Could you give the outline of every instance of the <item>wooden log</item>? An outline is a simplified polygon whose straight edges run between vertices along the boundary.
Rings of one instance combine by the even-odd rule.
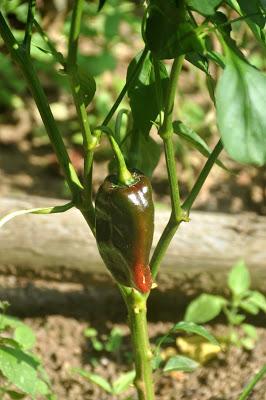
[[[226,286],[226,276],[230,267],[241,258],[245,260],[251,272],[253,288],[266,292],[266,218],[248,213],[236,215],[231,215],[215,213],[192,212],[190,222],[181,225],[172,242],[163,261],[158,279],[159,288],[163,291],[179,290],[189,296],[202,291],[224,293]],[[0,229],[0,274],[20,276],[28,278],[81,283],[85,286],[102,285],[112,286],[113,282],[98,253],[96,243],[85,221],[78,210],[72,209],[64,213],[49,215],[29,215],[18,217],[11,221]],[[32,196],[18,199],[6,198],[0,199],[0,217],[14,210],[63,204],[62,200],[40,198]],[[156,222],[154,244],[156,244],[169,216],[169,209],[160,208],[156,209]]]

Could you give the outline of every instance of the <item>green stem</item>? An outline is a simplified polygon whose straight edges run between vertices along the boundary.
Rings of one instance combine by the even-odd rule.
[[[122,152],[118,144],[114,138],[112,130],[109,127],[105,126],[98,126],[94,132],[97,137],[100,131],[105,133],[107,135],[116,159],[118,172],[118,184],[122,185],[122,186],[131,184],[134,182],[134,178],[133,178],[131,173],[130,172],[127,168],[125,160]]]
[[[213,150],[205,164],[201,172],[190,193],[187,198],[183,204],[182,208],[185,212],[189,213],[190,210],[199,193],[209,174],[211,169],[213,166],[216,160],[218,159],[219,155],[223,149],[223,145],[221,139],[220,139]]]
[[[5,43],[13,59],[19,66],[27,82],[37,106],[51,142],[61,167],[64,173],[67,182],[73,196],[74,203],[79,205],[82,187],[75,170],[70,160],[65,146],[51,111],[48,101],[29,56],[26,52],[24,48],[19,45],[12,34],[1,12],[0,13],[0,32]]]
[[[181,222],[187,220],[182,209],[181,205],[178,181],[176,171],[176,167],[173,143],[172,138],[173,133],[172,124],[172,120],[175,96],[178,79],[182,66],[184,56],[181,56],[174,60],[170,76],[170,79],[167,94],[163,124],[159,132],[163,140],[169,183],[170,183],[171,207],[172,209],[170,218],[156,246],[150,264],[153,277],[155,279],[157,275],[160,264],[177,229]]]
[[[163,139],[168,136],[172,136],[173,132],[172,123],[172,119],[174,107],[174,103],[175,99],[178,80],[181,70],[184,59],[184,55],[181,56],[174,59],[171,71],[169,84],[166,95],[166,100],[164,120],[162,127],[160,129],[160,135]]]
[[[84,183],[83,212],[87,212],[87,220],[89,221],[89,225],[94,231],[95,212],[92,200],[92,176],[93,154],[93,143],[94,139],[91,132],[83,94],[82,94],[80,81],[78,71],[77,59],[78,43],[80,33],[81,21],[84,3],[84,0],[76,0],[74,4],[71,22],[68,49],[67,65],[66,69],[68,74],[72,93],[83,137],[84,161]]]
[[[248,400],[249,397],[253,390],[255,386],[266,374],[266,364],[264,364],[262,368],[260,370],[252,379],[247,385],[244,390],[240,396],[238,400]]]
[[[28,10],[27,19],[26,25],[24,38],[23,43],[23,45],[28,55],[29,54],[30,54],[31,41],[32,33],[32,29],[34,18],[36,2],[36,0],[29,0]]]
[[[124,299],[125,299],[128,311],[129,325],[130,327],[134,356],[136,375],[134,383],[138,394],[138,400],[154,400],[154,392],[151,360],[152,362],[152,353],[150,347],[147,325],[146,308],[146,296],[141,295],[140,293],[133,289],[130,293],[124,294]]]
[[[148,53],[148,49],[145,47],[132,73],[128,78],[125,84],[111,109],[105,118],[102,124],[103,126],[107,126],[124,97],[132,83],[135,79]]]

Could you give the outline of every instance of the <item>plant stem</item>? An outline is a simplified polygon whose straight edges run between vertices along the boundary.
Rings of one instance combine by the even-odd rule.
[[[67,182],[73,196],[73,201],[75,205],[79,204],[82,187],[75,170],[70,160],[65,146],[51,111],[48,101],[29,56],[26,52],[24,48],[19,45],[10,30],[1,12],[0,13],[0,32],[5,43],[13,59],[18,65],[23,73],[30,89],[39,111],[49,137],[52,144],[60,165],[64,173]]]
[[[132,73],[128,78],[125,84],[111,109],[105,118],[102,124],[103,126],[107,126],[124,97],[130,86],[137,76],[138,73],[148,53],[148,49],[145,47]]]
[[[266,364],[264,364],[262,368],[260,370],[251,380],[247,385],[244,390],[240,396],[238,400],[248,400],[249,397],[253,390],[255,386],[266,374]]]
[[[94,229],[95,212],[92,200],[92,176],[93,154],[93,140],[83,95],[81,91],[81,86],[78,71],[77,59],[78,43],[80,33],[81,21],[84,3],[84,0],[76,0],[74,3],[70,31],[68,49],[67,65],[66,69],[68,74],[72,93],[83,137],[84,161],[84,191],[82,211],[88,214],[86,220],[89,221],[89,225],[93,231]]]
[[[164,121],[159,133],[162,138],[168,136],[172,136],[173,132],[172,124],[172,120],[174,105],[175,98],[177,87],[178,80],[181,70],[184,58],[184,56],[182,55],[174,59],[171,71],[170,78],[166,96],[166,101],[165,110]]]
[[[214,149],[210,155],[203,168],[190,193],[187,198],[183,204],[182,209],[187,212],[189,213],[190,210],[201,189],[207,178],[210,172],[210,171],[222,150],[223,150],[223,145],[221,139],[220,139],[216,145]]]
[[[138,394],[138,400],[154,400],[154,392],[151,361],[152,359],[152,353],[150,347],[147,325],[146,310],[146,296],[141,295],[140,293],[133,289],[128,294],[128,292],[123,296],[126,302],[128,311],[129,323],[131,333],[135,364],[136,374],[134,383]]]
[[[118,176],[118,184],[122,185],[122,186],[131,184],[134,182],[134,178],[130,172],[127,168],[125,160],[122,152],[118,144],[114,138],[112,131],[109,127],[105,126],[99,126],[95,131],[97,134],[97,131],[101,131],[105,133],[106,133],[110,143],[116,159],[117,164]]]
[[[31,41],[32,33],[32,29],[34,18],[36,2],[36,0],[29,0],[28,10],[27,19],[26,25],[24,38],[23,43],[23,45],[28,55],[29,54],[30,54]]]
[[[178,227],[182,221],[186,221],[187,219],[182,209],[181,204],[179,190],[178,180],[176,172],[176,167],[173,143],[172,138],[173,135],[172,120],[175,97],[178,79],[182,66],[184,56],[180,56],[174,60],[171,71],[166,100],[163,124],[159,131],[159,133],[163,140],[169,183],[170,183],[171,207],[172,209],[170,218],[154,251],[150,264],[153,277],[154,279],[157,275],[160,263]]]

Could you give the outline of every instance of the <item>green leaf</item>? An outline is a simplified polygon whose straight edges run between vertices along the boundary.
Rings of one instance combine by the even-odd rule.
[[[190,358],[183,356],[172,356],[166,363],[166,364],[163,369],[163,372],[178,371],[188,372],[192,372],[197,369],[199,365],[197,362]]]
[[[223,69],[225,68],[225,59],[223,55],[215,51],[211,50],[209,51],[208,51],[206,55],[209,59],[213,61]]]
[[[194,10],[205,16],[209,15],[213,15],[215,13],[216,9],[222,2],[222,0],[187,0],[186,2],[189,7]]]
[[[172,328],[172,331],[183,331],[187,333],[191,333],[196,334],[203,337],[211,343],[219,346],[219,344],[215,337],[211,334],[202,326],[196,324],[192,322],[187,322],[183,321],[178,323]]]
[[[96,83],[93,77],[87,72],[86,72],[82,69],[78,69],[78,75],[81,88],[86,108],[89,105],[93,98],[95,94],[96,90]]]
[[[96,337],[98,334],[97,330],[94,328],[87,328],[86,330],[85,328],[84,335],[84,336],[89,338]]]
[[[249,324],[242,324],[241,326],[246,335],[247,335],[251,338],[255,340],[259,339],[258,338],[258,334],[256,329],[253,325]]]
[[[188,61],[196,67],[201,70],[207,74],[209,73],[208,70],[209,66],[208,65],[208,59],[204,56],[199,53],[195,52],[191,52],[185,56],[186,60]]]
[[[263,28],[265,24],[265,18],[262,13],[260,7],[260,1],[258,0],[251,0],[253,1],[247,0],[237,0],[243,14],[244,15],[248,16],[251,20],[261,28]]]
[[[98,8],[98,12],[102,9],[106,2],[106,0],[99,0]]]
[[[266,82],[266,76],[247,63],[230,50],[228,48],[227,53],[225,70],[218,82],[216,90],[217,119],[219,128],[225,148],[232,158],[240,162],[253,164],[261,166],[266,162],[266,121],[265,104]]]
[[[8,346],[0,346],[0,369],[3,375],[13,384],[18,388],[24,392],[33,396],[44,394],[46,394],[49,392],[48,387],[45,383],[38,378],[38,370],[39,364],[36,359],[19,349],[15,349]]]
[[[129,149],[127,160],[129,167],[137,169],[141,171],[147,176],[151,177],[153,172],[157,165],[159,161],[161,152],[161,148],[159,144],[154,141],[151,137],[145,137],[139,132],[135,131],[135,134],[131,138],[132,142],[134,143],[133,150]]]
[[[250,398],[250,394],[251,394],[255,386],[266,374],[266,364],[264,364],[260,370],[251,380],[246,386],[243,391],[238,400],[247,400]]]
[[[266,11],[266,0],[260,0],[261,7]]]
[[[212,295],[206,294],[202,294],[191,302],[188,307],[185,314],[185,321],[190,322],[201,323],[205,323],[213,319],[221,313],[223,307],[227,302],[223,297]]]
[[[204,48],[203,41],[198,36],[191,22],[187,19],[183,2],[177,2],[174,0],[151,0],[149,10],[148,17],[146,21],[145,37],[144,38],[148,47],[158,59],[172,59],[182,54],[186,54],[194,51],[202,53]]]
[[[22,393],[17,392],[13,390],[5,390],[5,393],[8,394],[11,399],[15,399],[16,400],[25,398],[26,395]]]
[[[250,284],[250,277],[249,272],[243,260],[241,260],[233,267],[229,274],[228,279],[228,285],[234,295],[239,296],[241,296],[246,293],[249,288]]]
[[[118,328],[113,328],[111,332],[107,342],[105,346],[106,351],[111,352],[115,352],[120,348],[122,341],[122,331]]]
[[[173,127],[174,133],[175,133],[183,139],[185,140],[195,148],[203,155],[207,158],[209,157],[212,152],[208,145],[207,144],[195,131],[186,125],[181,121],[174,121],[173,123]],[[220,166],[222,168],[226,170],[228,170],[220,160],[215,160],[216,164]]]
[[[35,345],[36,339],[34,332],[33,333],[32,329],[25,325],[21,325],[16,328],[14,334],[14,339],[25,349],[30,349]]]
[[[253,304],[266,313],[266,300],[265,296],[261,293],[257,291],[250,291],[249,294],[248,301]]]
[[[240,307],[247,312],[253,315],[257,315],[259,312],[259,308],[251,302],[249,302],[249,299],[243,299],[239,304]]]
[[[230,324],[235,325],[239,325],[245,320],[246,316],[242,314],[235,314],[231,312],[225,311],[225,313],[227,317]]]
[[[73,371],[78,373],[78,374],[92,382],[100,387],[108,393],[113,394],[113,389],[109,382],[102,377],[100,375],[89,372],[79,368],[74,368]]]
[[[254,339],[253,339],[249,337],[244,337],[246,338],[241,338],[240,341],[241,346],[242,346],[247,350],[253,350],[255,346],[255,342]]]
[[[135,371],[131,371],[120,375],[120,377],[118,379],[113,382],[113,393],[116,395],[118,395],[122,393],[127,390],[130,385],[132,385],[136,375]]]
[[[155,121],[161,109],[157,97],[157,93],[156,84],[161,84],[162,92],[165,96],[167,85],[169,80],[166,68],[162,62],[158,62],[159,70],[159,82],[156,82],[155,75],[155,69],[151,57],[146,57],[137,77],[131,84],[128,93],[134,124],[134,129],[140,130],[143,135],[147,136],[150,130],[153,121]],[[141,55],[139,55],[133,59],[129,65],[127,73],[127,81],[131,75]]]

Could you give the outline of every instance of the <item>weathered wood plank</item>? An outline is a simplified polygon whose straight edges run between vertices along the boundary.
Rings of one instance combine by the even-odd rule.
[[[191,222],[182,224],[170,246],[163,263],[158,281],[162,290],[182,288],[182,292],[189,294],[204,290],[223,292],[225,287],[226,272],[239,258],[244,258],[251,271],[253,286],[266,293],[266,218],[251,214],[230,215],[214,213],[194,212],[191,216]],[[65,213],[49,215],[32,215],[22,216],[11,221],[0,230],[0,274],[64,281],[84,283],[84,285],[112,285],[110,277],[99,256],[94,238],[79,211],[73,209]],[[62,204],[62,201],[33,197],[27,197],[18,199],[4,198],[0,200],[0,217],[13,210]],[[154,243],[156,243],[168,219],[169,210],[159,208],[156,212],[156,225]]]

